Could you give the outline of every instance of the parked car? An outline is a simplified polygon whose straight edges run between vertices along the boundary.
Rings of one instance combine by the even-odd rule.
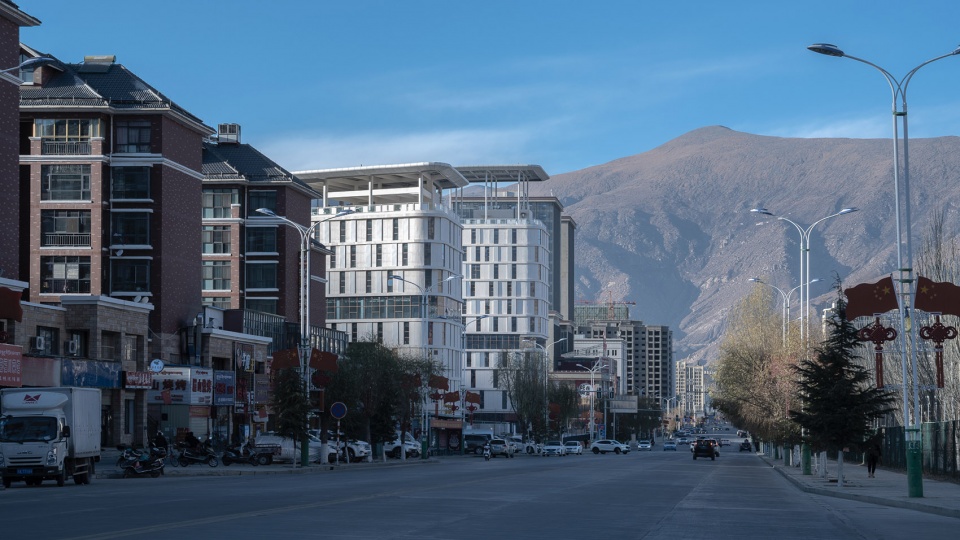
[[[689,438],[685,436],[681,436],[676,441],[678,445],[686,445],[690,444],[690,442]]]
[[[494,438],[489,441],[490,453],[490,457],[495,457],[499,455],[509,458],[515,457],[514,456],[511,445],[504,439],[500,438]]]
[[[367,442],[345,437],[342,434],[339,439],[339,451],[342,456],[345,447],[350,461],[353,462],[365,460],[372,453],[371,445]],[[337,445],[337,434],[328,431],[328,446],[332,448]],[[320,430],[313,429],[308,431],[308,434],[315,438],[320,439]]]
[[[618,454],[624,454],[629,453],[629,445],[620,442],[615,440],[607,439],[592,442],[590,449],[595,454],[604,454],[608,452],[612,452]]]
[[[667,440],[669,441],[664,441],[663,446],[663,450],[665,451],[669,450],[676,451],[677,449],[677,444],[675,441]]]
[[[405,433],[405,437],[402,445],[403,450],[407,457],[419,457],[421,452],[421,444],[409,433]],[[386,456],[397,458],[401,457],[400,450],[401,452],[400,434],[397,433],[396,439],[389,443],[384,443],[384,452]]]
[[[566,441],[564,444],[566,454],[571,454],[582,455],[583,451],[583,445],[578,441]]]
[[[693,444],[693,459],[695,460],[699,457],[708,457],[712,460],[716,460],[715,450],[714,446],[706,439],[700,439]]]
[[[746,451],[750,452],[754,450],[753,449],[751,443],[747,440],[742,441],[739,446],[739,451]]]
[[[271,447],[276,449],[273,456],[273,461],[284,462],[298,462],[300,458],[300,444],[298,440],[295,446],[293,439],[269,433],[257,436],[255,440],[255,446],[262,447]],[[309,460],[312,462],[319,462],[321,453],[321,444],[320,440],[314,437],[309,436],[308,448]],[[328,461],[336,461],[336,452],[332,445],[329,448]]]
[[[551,441],[547,441],[543,446],[541,455],[545,457],[547,456],[554,455],[558,456],[558,457],[566,455],[566,449],[564,445],[559,441],[553,440]]]
[[[647,440],[642,440],[638,441],[638,451],[648,451],[652,450],[652,446],[651,441]]]

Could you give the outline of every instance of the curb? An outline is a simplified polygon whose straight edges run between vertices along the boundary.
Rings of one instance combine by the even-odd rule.
[[[907,509],[954,518],[960,518],[960,510],[945,508],[908,500],[898,500],[871,495],[836,491],[810,486],[797,479],[792,475],[785,472],[780,468],[761,455],[762,459],[782,476],[802,491],[813,494],[875,504],[884,506]]]
[[[180,467],[165,467],[165,473],[161,476],[176,477],[242,476],[293,474],[313,474],[345,472],[355,470],[363,470],[415,466],[419,464],[440,463],[437,459],[432,458],[425,460],[408,460],[404,462],[385,462],[377,461],[369,463],[359,463],[347,465],[339,464],[313,464],[307,467],[292,467],[288,464],[271,465],[251,467],[247,465],[210,467],[202,466],[184,468]],[[111,469],[96,472],[95,479],[124,479],[122,472]],[[141,475],[149,479],[149,475]]]

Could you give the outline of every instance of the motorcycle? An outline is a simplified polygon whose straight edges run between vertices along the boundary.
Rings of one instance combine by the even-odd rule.
[[[272,449],[259,449],[247,442],[241,445],[228,447],[223,454],[221,459],[224,466],[228,466],[232,463],[258,465],[268,465],[272,463],[273,459],[273,453]]]
[[[118,467],[122,470],[124,478],[147,474],[155,478],[165,473],[164,470],[166,455],[166,450],[162,448],[153,447],[148,451],[143,451],[133,448],[125,448],[124,453],[118,461]]]
[[[212,443],[209,439],[196,448],[191,448],[184,442],[179,442],[176,446],[180,453],[177,459],[178,465],[182,467],[186,467],[192,463],[204,463],[211,467],[217,467],[219,464],[219,459],[212,447]]]
[[[489,444],[485,444],[483,448],[483,456],[486,461],[489,461],[491,457],[491,451],[490,446]]]

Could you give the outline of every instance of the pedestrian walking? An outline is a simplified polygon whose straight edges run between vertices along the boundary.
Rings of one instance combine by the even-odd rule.
[[[867,458],[868,478],[875,478],[875,470],[881,458],[881,448],[878,440],[874,440],[869,443],[867,454]]]

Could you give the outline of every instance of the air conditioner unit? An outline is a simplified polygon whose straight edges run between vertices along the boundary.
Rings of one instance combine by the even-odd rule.
[[[68,354],[75,356],[79,355],[80,347],[80,343],[78,339],[74,338],[67,342],[67,350]]]
[[[46,346],[45,339],[43,336],[38,336],[31,338],[31,350],[38,351],[45,350]]]

